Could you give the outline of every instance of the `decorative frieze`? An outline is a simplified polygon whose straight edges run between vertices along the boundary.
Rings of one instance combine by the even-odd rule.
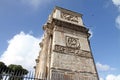
[[[92,57],[89,51],[84,51],[79,49],[81,48],[71,48],[66,46],[56,45],[55,46],[55,47],[53,51],[60,53],[66,54],[79,56],[84,57],[91,58]]]

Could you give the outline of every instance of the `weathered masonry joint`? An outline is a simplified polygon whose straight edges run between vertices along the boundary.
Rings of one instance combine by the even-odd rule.
[[[89,31],[84,25],[82,19],[82,14],[77,13],[69,10],[58,7],[55,7],[55,8],[52,13],[49,17],[47,22],[46,23],[43,27],[44,31],[44,38],[40,44],[39,44],[41,49],[38,57],[36,60],[36,64],[35,71],[36,75],[34,76],[37,76],[37,74],[41,74],[43,75],[39,76],[42,80],[43,79],[47,78],[49,80],[99,80],[98,75],[94,61],[91,50],[89,40],[90,33],[89,35],[88,31]]]

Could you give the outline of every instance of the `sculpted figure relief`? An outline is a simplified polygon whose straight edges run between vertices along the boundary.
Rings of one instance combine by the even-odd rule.
[[[78,23],[78,17],[73,15],[67,14],[69,13],[63,13],[62,11],[61,15],[61,19],[62,18],[66,20],[71,21]]]

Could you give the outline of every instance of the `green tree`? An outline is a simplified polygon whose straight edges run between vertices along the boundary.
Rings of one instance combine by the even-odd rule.
[[[24,75],[25,75],[29,72],[20,65],[11,64],[11,65],[8,66],[8,67],[10,71],[11,77],[10,75],[9,80],[23,80]]]
[[[6,65],[2,62],[0,62],[0,80],[2,79],[2,74],[5,73],[6,73],[7,69],[8,69]]]
[[[2,62],[0,62],[0,72],[4,72],[2,71],[6,70],[7,66]]]

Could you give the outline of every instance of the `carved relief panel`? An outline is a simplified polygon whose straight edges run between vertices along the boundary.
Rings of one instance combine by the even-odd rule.
[[[59,44],[55,44],[54,46],[54,50],[53,51],[60,53],[72,55],[82,56],[91,57],[90,52],[88,51],[84,51],[80,49],[80,42],[79,38],[77,38],[69,36],[65,36],[65,44],[61,45]]]
[[[67,47],[76,48],[80,48],[80,46],[79,39],[77,38],[72,37],[68,36],[66,36],[66,45]]]
[[[65,19],[66,20],[71,21],[76,23],[80,22],[78,20],[78,17],[67,13],[61,12],[61,18]]]

